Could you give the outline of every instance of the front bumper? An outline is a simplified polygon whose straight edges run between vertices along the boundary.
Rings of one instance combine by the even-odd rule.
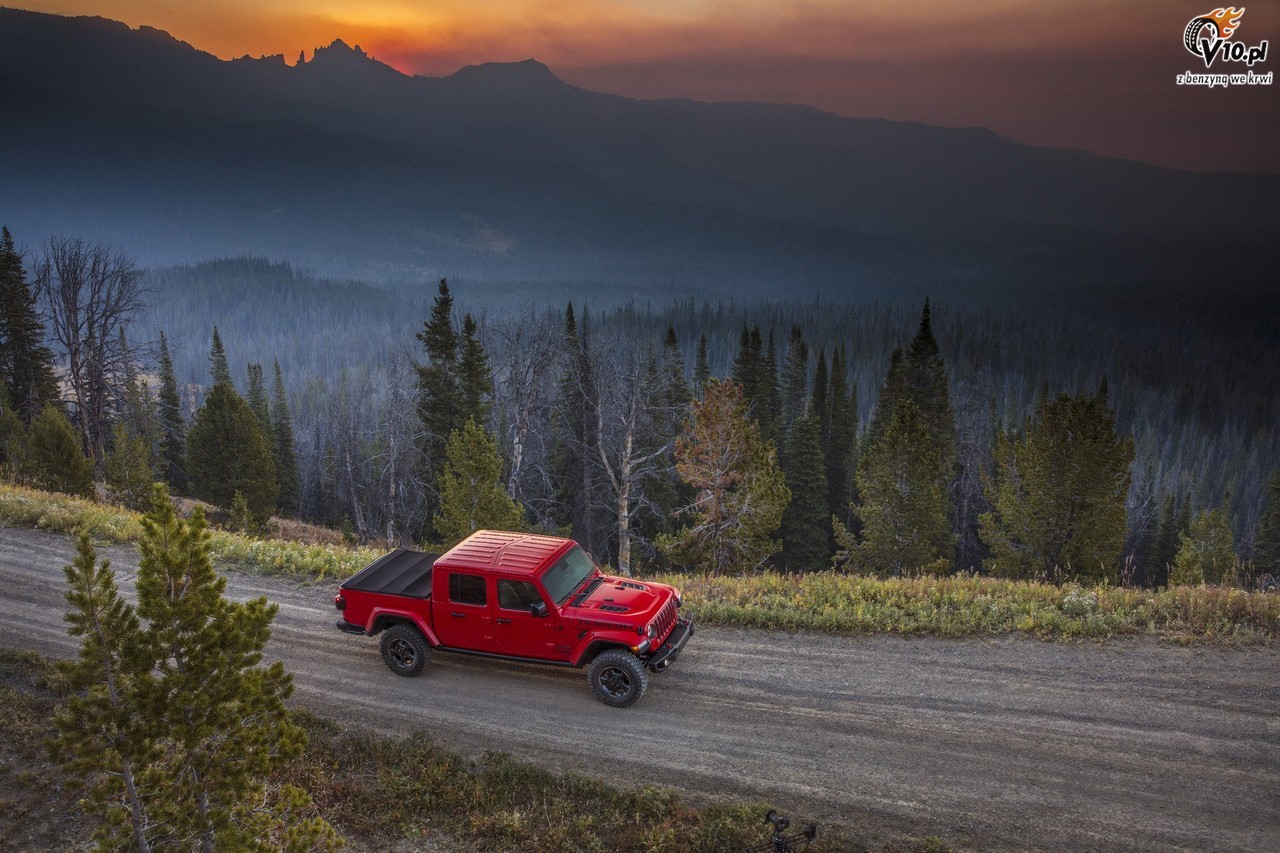
[[[647,660],[647,668],[654,672],[659,672],[670,666],[676,659],[695,631],[692,621],[687,619],[679,619],[675,627],[668,636],[666,640]]]

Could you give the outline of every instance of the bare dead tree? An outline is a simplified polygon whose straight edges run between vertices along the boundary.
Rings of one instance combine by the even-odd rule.
[[[495,323],[494,330],[498,345],[495,362],[495,407],[499,422],[504,425],[509,464],[507,491],[512,498],[526,504],[531,502],[522,487],[531,456],[544,455],[545,426],[551,403],[551,392],[563,338],[558,324],[549,314],[539,318],[531,311],[526,315]]]
[[[417,414],[416,403],[416,373],[409,355],[402,350],[393,355],[386,374],[385,402],[382,407],[374,458],[378,471],[375,493],[382,497],[370,508],[379,520],[378,528],[384,530],[388,545],[408,545],[413,543],[415,533],[421,529],[424,520],[426,486],[420,475],[423,467],[419,458],[423,428]]]
[[[129,371],[130,353],[123,334],[143,306],[142,271],[128,256],[103,244],[65,237],[52,237],[41,251],[34,268],[36,292],[44,310],[47,328],[60,349],[64,364],[66,381],[72,391],[75,421],[86,451],[100,471],[105,460],[105,443],[113,402],[121,397],[121,383]]]
[[[663,437],[661,443],[652,440],[655,417],[665,406],[662,391],[662,378],[650,354],[649,363],[635,350],[616,349],[607,355],[602,353],[595,363],[595,381],[600,397],[595,414],[596,444],[600,465],[606,476],[607,491],[612,498],[611,515],[615,520],[618,540],[617,569],[625,576],[631,576],[632,522],[639,509],[648,505],[643,494],[643,484],[663,470],[673,437]]]

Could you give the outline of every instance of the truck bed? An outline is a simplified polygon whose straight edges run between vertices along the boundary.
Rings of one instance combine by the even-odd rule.
[[[432,569],[439,554],[431,554],[405,549],[397,549],[380,558],[341,585],[341,589],[395,595],[423,599],[430,598],[432,585]]]

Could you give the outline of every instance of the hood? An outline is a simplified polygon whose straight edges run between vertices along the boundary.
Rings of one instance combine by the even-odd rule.
[[[633,579],[601,575],[600,581],[590,593],[573,608],[578,617],[629,625],[646,624],[655,616],[672,596],[672,591],[666,585],[641,582]]]

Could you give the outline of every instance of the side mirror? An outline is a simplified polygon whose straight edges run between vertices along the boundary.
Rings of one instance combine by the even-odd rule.
[[[536,602],[530,606],[530,611],[533,616],[538,617],[546,617],[549,613],[547,605],[543,602]]]

